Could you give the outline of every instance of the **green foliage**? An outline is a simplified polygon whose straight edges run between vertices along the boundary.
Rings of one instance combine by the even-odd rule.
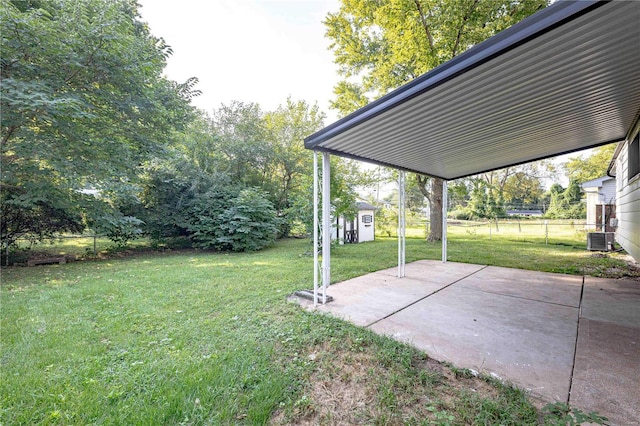
[[[582,194],[578,181],[571,181],[568,187],[564,190],[559,184],[555,184],[549,189],[550,200],[550,204],[545,216],[546,217],[557,219],[584,219],[586,216],[586,204],[582,201]]]
[[[240,193],[243,188],[259,188],[275,210],[267,223],[272,223],[277,216],[278,236],[288,236],[293,231],[301,233],[311,226],[312,208],[312,153],[303,147],[303,138],[322,127],[323,116],[316,105],[310,106],[306,102],[289,100],[272,112],[263,112],[258,105],[234,102],[214,112],[212,118],[203,113],[184,131],[176,136],[174,145],[167,150],[163,156],[145,164],[142,182],[141,206],[131,208],[131,213],[145,221],[145,231],[158,241],[172,236],[191,236],[197,246],[231,250],[233,244],[228,241],[223,244],[214,228],[226,206],[220,210],[214,205],[221,196],[227,201]],[[353,163],[334,157],[332,161],[332,201],[340,212],[354,209],[356,183],[360,181],[360,174]]]
[[[235,251],[255,251],[271,245],[275,241],[277,230],[277,222],[273,205],[269,202],[264,193],[252,188],[248,188],[241,191],[238,196],[232,199],[230,205],[222,214],[220,218],[220,235],[216,240],[217,245],[224,249]]]
[[[84,225],[79,209],[70,204],[68,198],[63,197],[57,198],[49,198],[49,194],[57,194],[54,188],[47,195],[41,186],[28,191],[23,188],[4,188],[0,193],[0,209],[2,213],[0,219],[0,249],[4,251],[19,239],[28,239],[33,242],[40,241],[52,237],[61,230],[67,232],[81,232]],[[76,199],[80,198],[80,194],[76,194]]]
[[[304,148],[303,139],[323,127],[324,114],[320,112],[317,104],[309,105],[304,101],[294,101],[288,97],[285,105],[279,106],[275,111],[266,113],[264,118],[274,163],[270,168],[271,172],[270,182],[267,189],[279,217],[279,235],[285,237],[291,234],[292,229],[299,228],[308,220],[310,224],[311,203],[304,209],[298,208],[305,203],[312,191],[311,186],[307,185],[312,180],[312,153]]]
[[[494,218],[504,217],[506,214],[501,200],[495,198],[495,191],[487,184],[485,180],[479,178],[471,179],[472,188],[469,201],[466,207],[462,207],[456,210],[454,217],[458,219],[469,219]]]
[[[90,0],[78,2],[53,0],[40,2],[3,1],[0,5],[0,27],[2,54],[0,96],[2,119],[0,136],[2,176],[0,185],[6,205],[20,205],[26,216],[38,217],[44,199],[58,213],[68,217],[88,214],[83,209],[88,202],[94,210],[101,206],[108,211],[112,208],[108,202],[94,203],[90,200],[78,200],[77,194],[80,189],[91,188],[106,194],[117,188],[123,189],[137,178],[139,164],[152,154],[161,152],[169,134],[190,120],[191,113],[188,98],[198,93],[193,89],[194,79],[181,86],[163,78],[161,73],[171,49],[161,40],[150,35],[146,25],[138,20],[137,5],[127,0]],[[13,221],[7,226],[37,240],[42,234]],[[51,221],[46,225],[51,233],[71,230],[64,220],[58,224]]]
[[[338,66],[338,72],[343,79],[335,87],[336,98],[331,105],[342,115],[346,115],[367,104],[369,100],[380,97],[451,59],[471,47],[514,24],[547,5],[549,0],[496,0],[488,1],[466,0],[451,1],[431,0],[392,0],[382,1],[342,0],[339,11],[327,15],[325,19],[326,35],[331,41],[330,49],[334,52],[334,61]],[[431,207],[431,223],[440,223],[442,218],[441,195],[442,180],[438,178],[426,179],[419,177],[420,186]],[[442,239],[441,226],[433,226],[428,239],[434,241]],[[494,216],[501,212],[489,212]]]
[[[506,179],[502,191],[503,197],[506,208],[521,209],[538,209],[544,192],[541,182],[539,178],[523,171],[517,171]]]
[[[592,151],[591,155],[585,158],[582,155],[571,158],[563,164],[570,181],[576,181],[579,183],[583,183],[587,181],[605,176],[609,165],[613,157],[613,153],[617,144],[611,144],[596,148]]]
[[[185,218],[188,234],[194,242],[194,245],[201,248],[220,248],[222,247],[218,239],[224,236],[221,227],[223,220],[223,216],[226,211],[231,205],[234,194],[231,188],[220,188],[210,190],[203,194],[196,194],[188,207]]]
[[[336,86],[337,99],[333,104],[344,115],[363,105],[365,95],[379,97],[441,64],[546,6],[547,0],[454,1],[424,0],[419,1],[393,0],[382,2],[365,2],[358,0],[342,0],[340,8],[337,12],[328,14],[324,22],[334,55],[334,60],[339,67],[339,74],[345,79]]]
[[[586,413],[579,409],[575,408],[571,408],[568,404],[560,402],[546,404],[542,409],[542,413],[544,414],[544,424],[550,426],[578,426],[586,423],[602,425],[607,423],[608,419],[594,411]]]
[[[96,218],[92,228],[95,233],[106,236],[120,248],[125,247],[131,241],[139,237],[142,233],[141,225],[144,223],[136,217],[122,215],[118,210],[112,214],[106,214]]]
[[[376,232],[387,236],[388,237],[395,236],[397,233],[398,223],[397,210],[390,208],[382,207],[378,207],[375,212],[375,216]]]

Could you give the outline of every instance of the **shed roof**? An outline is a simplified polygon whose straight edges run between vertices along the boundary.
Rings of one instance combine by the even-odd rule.
[[[361,211],[364,210],[376,210],[376,207],[368,203],[363,201],[360,201],[356,203],[357,209]]]
[[[610,2],[592,1],[559,1],[383,97],[305,139],[305,147],[449,180],[614,142],[624,140],[640,111],[640,1]]]
[[[609,181],[614,181],[615,179],[611,177],[607,176],[606,176],[594,179],[582,183],[581,186],[583,189],[590,188],[598,188],[603,186],[604,182]]]

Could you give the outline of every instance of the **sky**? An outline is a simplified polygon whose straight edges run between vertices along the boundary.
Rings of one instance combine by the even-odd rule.
[[[325,126],[337,120],[337,112],[330,109],[330,101],[333,97],[333,89],[339,79],[322,22],[329,12],[338,12],[340,0],[180,0],[138,0],[141,6],[140,12],[143,21],[147,22],[153,35],[163,38],[173,51],[165,70],[166,77],[181,83],[194,76],[200,80],[197,88],[204,93],[192,101],[194,105],[208,112],[235,101],[259,103],[263,111],[271,111],[284,104],[289,96],[295,101],[304,100],[311,104],[316,103],[327,116]],[[555,158],[556,165],[577,154],[572,154]],[[567,179],[561,176],[562,184]]]
[[[257,102],[265,112],[274,110],[290,96],[294,101],[304,100],[311,104],[316,103],[327,116],[326,125],[337,119],[337,114],[328,107],[333,95],[333,87],[338,82],[337,68],[333,63],[333,55],[329,48],[329,40],[324,37],[325,29],[322,22],[328,13],[338,11],[339,0],[181,0],[140,0],[142,21],[147,22],[153,35],[164,39],[173,50],[173,54],[168,60],[165,75],[172,80],[183,82],[192,77],[197,77],[202,95],[193,100],[194,105],[208,112],[232,101]]]

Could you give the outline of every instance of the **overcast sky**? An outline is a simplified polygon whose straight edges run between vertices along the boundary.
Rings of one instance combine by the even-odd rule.
[[[194,76],[201,80],[197,87],[204,93],[192,101],[196,106],[208,112],[234,100],[259,103],[264,112],[273,110],[290,96],[295,100],[304,100],[311,104],[316,102],[327,117],[324,125],[328,125],[337,119],[337,113],[328,107],[333,95],[333,88],[338,81],[337,68],[333,63],[333,53],[328,50],[329,40],[325,38],[325,28],[322,22],[328,13],[339,10],[339,0],[140,0],[142,20],[149,24],[152,34],[163,38],[174,49],[164,73],[170,78],[181,83]],[[555,161],[566,161],[567,155]]]
[[[140,0],[142,20],[149,24],[152,34],[165,40],[173,48],[173,55],[169,60],[165,73],[170,79],[182,82],[195,75],[200,81],[197,87],[204,93],[193,101],[199,108],[209,111],[234,100],[259,103],[264,111],[273,110],[290,96],[295,100],[305,100],[310,103],[318,102],[319,108],[329,116],[324,124],[329,124],[336,119],[336,113],[329,109],[329,101],[333,95],[333,88],[338,79],[332,53],[328,49],[329,41],[324,37],[325,29],[322,22],[327,13],[337,11],[339,6],[338,0],[181,0]]]

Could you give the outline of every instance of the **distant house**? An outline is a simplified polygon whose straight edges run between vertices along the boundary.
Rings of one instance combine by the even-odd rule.
[[[616,229],[616,240],[636,261],[640,261],[640,119],[637,119],[625,141],[619,143],[616,149],[608,171],[608,175],[615,177],[616,187],[616,210],[618,225]]]
[[[543,212],[540,210],[518,209],[514,210],[507,210],[506,212],[507,216],[514,216],[535,217],[542,216]]]
[[[375,237],[375,212],[376,208],[370,204],[365,202],[357,202],[358,215],[351,220],[341,217],[337,218],[337,229],[333,229],[332,238],[337,238],[341,244],[346,243],[357,243],[370,241],[374,241]]]
[[[615,178],[609,176],[605,176],[585,182],[581,185],[586,195],[586,212],[587,212],[585,229],[596,231],[613,232],[615,228],[611,227],[610,219],[616,218],[616,208],[615,204],[616,196],[616,183]]]

